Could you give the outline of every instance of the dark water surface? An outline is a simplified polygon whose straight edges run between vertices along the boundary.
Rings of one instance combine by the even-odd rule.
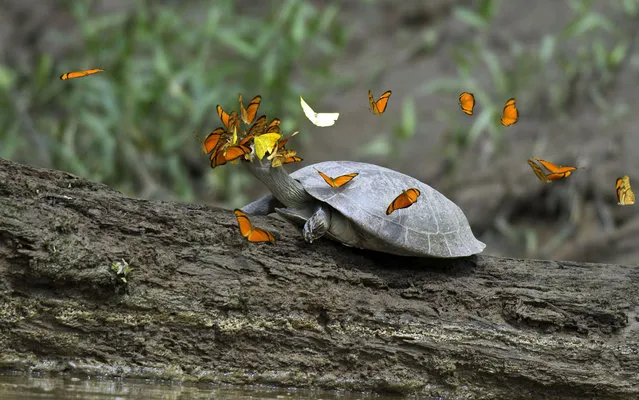
[[[132,380],[82,379],[67,377],[39,377],[19,375],[0,375],[0,400],[21,400],[52,399],[59,400],[76,399],[97,400],[110,399],[114,400],[137,399],[168,399],[172,400],[201,399],[255,400],[270,399],[350,400],[373,399],[382,400],[397,399],[397,397],[390,397],[333,391],[313,391],[290,389],[276,389],[265,387],[234,388],[228,387],[214,387],[173,384],[165,384],[144,380]]]

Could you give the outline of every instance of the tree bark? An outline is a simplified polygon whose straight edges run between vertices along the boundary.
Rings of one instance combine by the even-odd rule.
[[[421,397],[527,399],[531,398],[580,399],[590,397],[625,400],[639,396],[639,266],[628,266],[498,258],[487,255],[451,260],[405,258],[352,249],[326,240],[307,245],[294,227],[274,217],[251,217],[254,224],[275,233],[277,245],[248,243],[240,234],[232,211],[199,205],[131,199],[108,187],[63,172],[44,170],[0,160],[0,365],[3,370],[68,372],[74,374],[159,378],[216,383],[262,384],[417,394]],[[110,266],[124,259],[133,269],[123,282]]]

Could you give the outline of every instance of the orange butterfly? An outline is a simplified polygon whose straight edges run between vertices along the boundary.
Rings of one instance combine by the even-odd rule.
[[[241,234],[250,242],[269,242],[274,244],[276,241],[274,236],[269,232],[265,230],[258,228],[254,227],[250,221],[246,213],[238,209],[234,209],[234,213],[237,219]]]
[[[386,211],[386,214],[389,215],[396,210],[409,207],[416,202],[421,193],[417,188],[411,188],[404,191],[391,202]]]
[[[468,92],[462,92],[459,96],[459,104],[463,112],[468,115],[472,115],[473,113],[473,109],[475,105],[475,99],[473,94]]]
[[[225,112],[219,104],[216,108],[219,117],[226,128],[229,132],[235,129],[239,129],[240,120],[239,119],[236,111],[231,112],[230,114]]]
[[[625,175],[616,179],[616,190],[618,201],[618,205],[633,205],[635,202],[635,197],[634,193],[631,188],[629,175]]]
[[[239,94],[239,101],[241,118],[244,123],[249,125],[255,120],[256,114],[262,99],[260,95],[255,96],[249,103],[247,107],[244,109],[242,96],[243,95]]]
[[[535,159],[549,171],[550,171],[550,174],[546,174],[547,179],[551,181],[569,177],[572,173],[574,171],[579,168],[568,166],[569,167],[557,165],[552,163],[535,157]]]
[[[278,149],[284,149],[285,147],[285,146],[290,139],[298,133],[300,133],[297,131],[293,133],[288,137],[283,139],[281,139],[278,143]]]
[[[518,111],[515,104],[516,102],[514,98],[510,98],[506,103],[503,110],[501,118],[501,124],[504,126],[509,126],[515,124],[518,120],[519,116]]]
[[[274,118],[268,125],[264,133],[281,133],[280,128],[280,122],[281,122],[278,118]]]
[[[210,159],[212,168],[222,165],[226,164],[228,162],[233,161],[251,152],[251,148],[244,145],[239,144],[230,146],[225,149],[219,149],[216,153],[212,155]]]
[[[303,161],[303,159],[297,156],[289,156],[291,157],[286,157],[282,163],[282,164],[286,164],[290,163],[299,162]]]
[[[296,156],[296,150],[292,149],[278,149],[278,151],[273,155],[271,165],[273,167],[278,167],[284,164],[303,161],[300,157]]]
[[[532,169],[535,174],[541,181],[545,183],[549,183],[551,182],[548,178],[544,171],[541,168],[541,167],[536,164],[533,160],[529,159],[528,162],[529,165]]]
[[[254,122],[248,130],[246,134],[248,136],[255,136],[260,135],[264,133],[267,127],[267,117],[264,115],[262,115]]]
[[[335,178],[330,177],[322,172],[318,170],[316,170],[320,175],[331,187],[335,188],[340,187],[344,185],[349,182],[358,175],[358,173],[354,173],[342,175]]]
[[[222,146],[225,138],[227,136],[225,132],[222,128],[218,128],[213,131],[207,135],[206,139],[203,141],[199,138],[197,134],[195,136],[200,142],[202,146],[204,154],[207,154],[216,151],[218,147]]]
[[[303,159],[297,156],[291,156],[285,158],[279,157],[273,158],[271,166],[274,167],[278,167],[288,163],[299,162],[303,161]]]
[[[63,80],[78,78],[83,77],[94,74],[105,71],[102,69],[97,68],[95,69],[90,69],[79,71],[74,71],[65,73],[60,76],[60,79]]]
[[[368,93],[368,97],[369,101],[370,109],[373,113],[377,115],[381,115],[385,111],[390,97],[392,92],[389,90],[382,94],[378,100],[375,100],[371,91],[369,89]]]

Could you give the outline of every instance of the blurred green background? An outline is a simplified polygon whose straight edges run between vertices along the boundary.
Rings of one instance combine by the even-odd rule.
[[[639,263],[639,249],[631,238],[639,232],[636,208],[616,206],[614,178],[627,173],[639,183],[637,118],[631,110],[639,104],[636,86],[639,61],[635,44],[639,33],[638,0],[535,2],[521,0],[429,1],[348,0],[220,1],[58,1],[8,0],[0,17],[0,157],[43,167],[63,170],[106,184],[134,197],[204,203],[229,208],[240,206],[264,193],[264,189],[236,164],[212,169],[193,134],[203,137],[220,124],[214,106],[236,109],[239,91],[247,101],[258,93],[264,98],[259,113],[282,119],[283,132],[301,131],[291,142],[305,162],[288,167],[289,171],[317,161],[347,159],[374,162],[413,175],[443,192],[464,209],[477,236],[488,244],[487,254]],[[537,181],[525,161],[534,155],[557,163],[585,166],[565,181],[544,185]],[[298,101],[301,94],[316,111],[342,113],[334,127],[317,129],[304,118]],[[505,100],[515,96],[521,115],[520,123],[505,129],[498,122]],[[377,95],[393,89],[388,110],[380,117],[368,112],[367,89]],[[461,91],[473,92],[478,103],[473,117],[460,112],[456,99]],[[85,78],[60,81],[62,72],[100,67],[107,71]]]

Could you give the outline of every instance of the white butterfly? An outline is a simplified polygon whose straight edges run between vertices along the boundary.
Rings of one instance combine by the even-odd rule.
[[[339,117],[339,113],[316,113],[304,100],[300,95],[300,102],[305,115],[313,124],[319,127],[325,127],[332,126]]]

